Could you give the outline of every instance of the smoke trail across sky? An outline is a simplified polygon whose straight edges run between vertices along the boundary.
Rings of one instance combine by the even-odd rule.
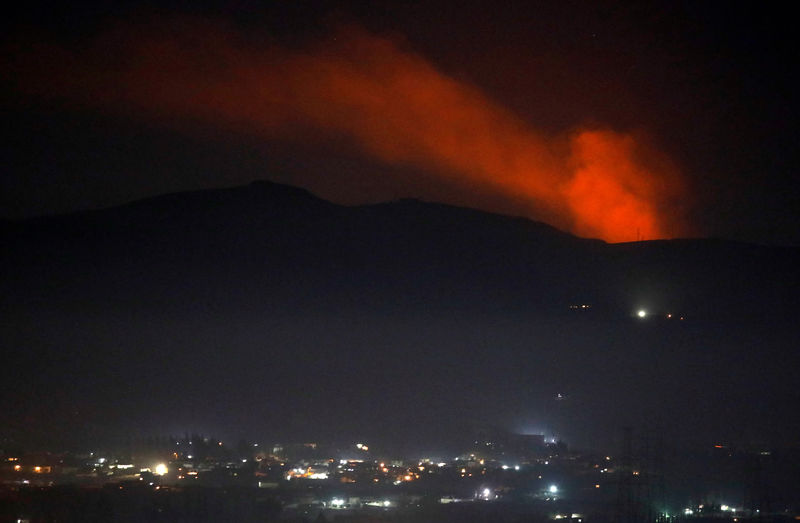
[[[121,113],[165,125],[192,120],[269,139],[305,139],[306,134],[345,136],[368,155],[388,164],[422,169],[457,183],[461,182],[531,202],[530,216],[581,236],[598,237],[612,242],[675,237],[688,234],[681,212],[688,190],[675,165],[636,136],[595,125],[579,126],[559,136],[548,135],[492,100],[474,86],[448,76],[394,38],[377,36],[355,26],[341,27],[328,38],[297,49],[251,39],[229,27],[192,19],[173,19],[166,23],[117,27],[79,48],[39,43],[15,50],[13,70],[20,92],[104,112]]]

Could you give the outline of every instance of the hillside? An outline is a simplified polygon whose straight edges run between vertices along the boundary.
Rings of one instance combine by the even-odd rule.
[[[798,398],[789,369],[796,361],[799,250],[703,239],[614,244],[578,238],[531,220],[412,200],[351,207],[335,205],[294,187],[259,182],[243,187],[166,195],[112,208],[3,224],[0,342],[7,357],[3,380],[12,386],[2,406],[17,417],[13,432],[59,420],[80,432],[95,430],[98,435],[138,427],[181,430],[183,426],[240,432],[251,430],[278,437],[296,433],[349,437],[356,431],[392,442],[417,433],[421,441],[451,441],[469,423],[495,423],[512,429],[554,432],[584,443],[610,437],[622,422],[674,425],[698,438],[788,437],[798,418],[787,411]],[[569,405],[553,405],[550,399],[557,392],[570,393]],[[640,307],[651,313],[644,321],[633,316]],[[764,429],[779,412],[783,422]],[[759,375],[779,376],[763,384]],[[580,304],[592,305],[588,310],[569,309]]]

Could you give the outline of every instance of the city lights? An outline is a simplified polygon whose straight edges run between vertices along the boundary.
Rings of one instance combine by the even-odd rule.
[[[404,483],[422,479],[438,489],[436,500],[441,504],[470,502],[492,504],[505,499],[516,484],[530,484],[528,495],[559,509],[549,517],[553,519],[582,521],[584,517],[580,504],[588,501],[581,497],[589,487],[596,497],[606,486],[596,480],[577,489],[568,477],[579,478],[589,470],[599,478],[602,473],[615,473],[613,468],[602,468],[604,463],[614,462],[612,456],[604,454],[584,455],[568,452],[551,454],[552,449],[545,446],[533,447],[529,459],[539,454],[535,462],[526,460],[524,465],[515,465],[510,456],[506,462],[480,454],[486,441],[476,441],[477,450],[443,461],[427,459],[410,460],[401,456],[387,455],[381,459],[352,459],[354,444],[346,444],[338,449],[329,446],[324,455],[301,455],[311,447],[294,445],[300,455],[293,457],[276,454],[265,457],[260,461],[245,458],[249,451],[235,457],[221,453],[211,459],[195,454],[199,460],[191,464],[183,459],[155,464],[148,468],[139,469],[140,464],[110,455],[103,470],[103,481],[112,480],[120,490],[128,490],[127,481],[138,479],[141,488],[168,492],[207,476],[207,471],[224,470],[232,485],[248,481],[260,488],[271,489],[281,497],[281,482],[291,482],[293,486],[285,492],[308,491],[313,504],[320,508],[341,514],[369,510],[378,515],[408,508],[403,500]],[[19,484],[31,484],[44,479],[51,480],[51,465],[39,460],[39,465],[8,464],[6,470],[20,470],[13,481]],[[681,510],[681,517],[695,518],[715,510],[728,516],[730,521],[743,512],[729,504],[709,505],[697,504]],[[559,505],[565,497],[578,504],[573,511],[565,512]],[[464,487],[471,484],[473,476],[483,481],[467,492]],[[136,469],[162,477],[155,479],[149,474],[130,475]],[[98,459],[86,457],[84,462],[96,467]],[[627,474],[638,475],[639,470],[627,470]],[[19,477],[24,472],[31,472],[30,478]],[[365,486],[372,490],[367,496],[363,495]],[[550,463],[550,471],[545,472],[543,466]],[[472,492],[463,498],[459,493]],[[300,513],[303,509],[288,508]],[[214,449],[219,447],[213,440]]]

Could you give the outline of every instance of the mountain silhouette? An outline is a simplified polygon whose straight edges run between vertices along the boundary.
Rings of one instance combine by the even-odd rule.
[[[335,205],[298,188],[261,181],[241,187],[170,194],[105,209],[3,223],[0,304],[4,320],[0,334],[7,358],[3,378],[10,387],[3,404],[12,434],[46,433],[42,428],[60,422],[78,439],[134,430],[182,432],[184,427],[285,438],[369,436],[392,443],[453,441],[463,426],[479,418],[517,430],[550,431],[585,444],[609,439],[621,423],[676,426],[698,438],[747,438],[754,434],[778,440],[798,426],[798,414],[788,413],[798,397],[789,368],[796,363],[799,249],[745,244],[715,239],[666,240],[617,244],[579,238],[534,221],[412,199],[356,207]],[[551,403],[554,393],[568,393],[571,402]]]

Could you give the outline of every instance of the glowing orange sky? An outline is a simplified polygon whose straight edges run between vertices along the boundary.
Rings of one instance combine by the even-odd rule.
[[[371,156],[389,164],[416,167],[454,181],[461,181],[532,202],[530,216],[581,236],[601,238],[613,242],[674,237],[687,234],[679,209],[686,192],[681,176],[671,163],[631,135],[596,126],[576,128],[564,136],[548,136],[492,100],[475,87],[449,77],[424,58],[392,40],[349,26],[328,40],[300,50],[244,41],[233,31],[197,22],[184,22],[179,30],[142,32],[135,28],[113,30],[79,52],[48,45],[33,51],[18,75],[20,88],[29,93],[105,111],[121,111],[169,125],[171,121],[192,119],[259,136],[303,139],[304,130],[347,136]]]

